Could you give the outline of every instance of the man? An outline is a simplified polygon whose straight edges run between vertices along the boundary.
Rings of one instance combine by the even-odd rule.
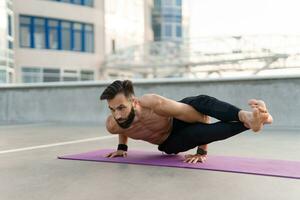
[[[128,80],[121,81],[117,80],[108,86],[101,95],[100,100],[107,100],[108,106],[111,111],[111,115],[106,119],[106,127],[109,132],[113,134],[118,134],[119,138],[119,144],[117,150],[107,155],[108,159],[119,156],[127,157],[127,143],[128,137],[133,139],[146,141],[151,143],[157,145],[159,150],[168,154],[175,154],[189,150],[193,148],[198,147],[196,155],[186,155],[184,161],[191,163],[202,162],[206,159],[207,153],[207,144],[216,141],[225,139],[247,130],[251,129],[252,131],[257,132],[261,130],[264,124],[271,124],[273,120],[271,115],[268,112],[265,103],[260,100],[252,99],[248,102],[252,109],[251,112],[240,109],[230,104],[206,95],[202,95],[187,97],[179,101],[175,101],[156,94],[145,94],[139,98],[135,96],[132,82]],[[219,119],[220,121],[209,125],[209,116]]]

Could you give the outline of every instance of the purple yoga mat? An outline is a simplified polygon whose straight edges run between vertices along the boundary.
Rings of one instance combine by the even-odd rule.
[[[300,162],[298,161],[275,160],[239,157],[221,156],[217,156],[209,155],[206,162],[193,164],[183,162],[184,155],[180,154],[176,155],[171,155],[163,154],[159,152],[139,151],[130,150],[127,157],[105,158],[105,155],[115,150],[111,149],[102,149],[100,150],[72,155],[61,156],[57,157],[60,159],[79,160],[88,161],[107,162],[124,163],[144,165],[160,166],[173,167],[184,168],[201,169],[219,171],[241,173],[271,176],[300,179]]]

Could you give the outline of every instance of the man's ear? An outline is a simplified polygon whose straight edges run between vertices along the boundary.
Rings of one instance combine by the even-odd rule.
[[[134,107],[137,105],[138,101],[139,100],[135,97],[132,97],[132,103]]]

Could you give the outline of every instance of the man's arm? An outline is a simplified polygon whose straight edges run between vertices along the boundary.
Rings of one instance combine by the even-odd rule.
[[[146,107],[147,107],[154,110],[154,112],[160,115],[165,116],[170,116],[189,123],[200,122],[206,123],[208,116],[205,115],[201,113],[196,110],[191,106],[187,104],[175,101],[156,94],[144,94],[139,100],[141,106]]]
[[[128,137],[126,135],[120,134],[120,130],[117,126],[116,123],[111,115],[107,118],[106,123],[106,127],[108,131],[112,134],[118,134],[119,138],[118,148],[117,151],[107,154],[106,157],[110,158],[122,156],[125,157],[127,156],[127,145]]]

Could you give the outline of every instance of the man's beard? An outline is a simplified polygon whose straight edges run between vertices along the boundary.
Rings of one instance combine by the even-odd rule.
[[[133,121],[135,117],[135,111],[133,107],[132,107],[130,112],[127,118],[124,122],[120,122],[116,119],[115,119],[117,123],[120,127],[125,128],[123,129],[129,128]]]

